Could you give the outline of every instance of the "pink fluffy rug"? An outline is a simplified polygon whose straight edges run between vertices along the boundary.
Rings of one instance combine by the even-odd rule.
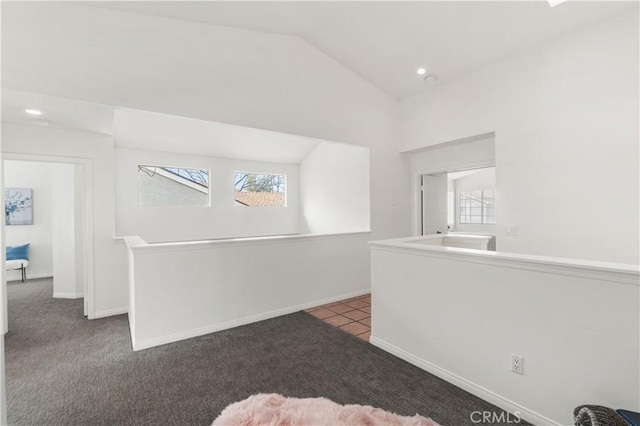
[[[400,416],[371,406],[351,405],[341,405],[325,398],[288,398],[278,394],[257,394],[239,402],[234,403],[225,408],[212,425],[255,426],[261,425],[284,426],[391,426],[439,426],[430,419],[417,415],[410,417]]]

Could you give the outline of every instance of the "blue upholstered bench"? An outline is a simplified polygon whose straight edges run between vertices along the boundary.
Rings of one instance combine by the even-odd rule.
[[[29,244],[18,246],[6,246],[6,270],[21,270],[21,279],[23,283],[26,279],[26,269],[28,265],[29,261]]]

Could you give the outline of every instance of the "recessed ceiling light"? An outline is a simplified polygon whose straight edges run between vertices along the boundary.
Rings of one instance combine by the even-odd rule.
[[[550,6],[550,7],[554,7],[566,1],[567,0],[547,0]]]
[[[34,109],[25,109],[25,113],[35,116],[39,116],[43,114],[41,111]]]
[[[418,68],[417,71],[416,71],[418,75],[422,75],[421,76],[426,74],[427,70],[424,68]]]
[[[435,74],[429,74],[424,77],[424,81],[427,83],[431,84],[436,82],[438,78]]]

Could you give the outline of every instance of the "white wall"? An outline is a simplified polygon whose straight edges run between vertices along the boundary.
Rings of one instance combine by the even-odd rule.
[[[639,111],[638,98],[639,60],[638,15],[616,16],[601,24],[510,58],[402,101],[402,150],[410,150],[495,131],[499,229],[501,251],[636,263],[639,258],[639,151]],[[504,236],[504,226],[517,226],[519,235],[511,237]]]
[[[59,156],[88,160],[90,168],[87,172],[90,176],[93,185],[89,201],[93,214],[91,218],[92,223],[88,225],[93,230],[93,270],[87,272],[94,281],[94,295],[88,301],[89,309],[88,314],[90,318],[126,312],[128,303],[126,261],[126,251],[124,245],[114,241],[114,209],[113,142],[111,136],[85,132],[2,123],[2,154],[8,153],[41,156],[55,158]]]
[[[575,407],[587,403],[638,411],[640,407],[639,366],[639,298],[638,269],[622,265],[590,265],[586,262],[564,263],[560,260],[477,251],[456,252],[451,248],[392,242],[379,242],[372,247],[372,343],[447,380],[511,412],[519,411],[521,417],[539,425],[572,424],[572,412]],[[524,375],[511,372],[511,353],[524,357]]]
[[[370,232],[369,150],[365,148],[333,143],[321,143],[308,155],[300,165],[300,190],[302,209],[302,232],[315,233]]]
[[[408,157],[412,175],[417,176],[423,174],[428,174],[469,169],[483,166],[492,165],[495,161],[495,142],[493,134],[486,134],[447,143],[438,144],[424,148],[406,152]]]
[[[334,235],[306,235],[258,239],[179,243],[148,245],[137,237],[126,237],[130,247],[129,262],[131,301],[129,312],[134,350],[143,349],[289,313],[366,293],[370,284],[369,261],[367,250],[368,233]]]
[[[3,287],[0,291],[0,366],[0,424],[7,424],[6,382],[5,377],[5,356],[4,343],[5,335],[8,330],[7,299],[7,287],[6,283],[7,279],[5,268],[6,256],[5,257],[6,235],[5,223],[0,221],[0,260],[0,283]],[[4,161],[0,161],[0,188],[4,188]],[[4,204],[4,190],[0,194],[1,204]],[[0,153],[2,149],[2,139],[0,136]],[[0,18],[1,16],[1,7],[0,9]]]
[[[73,229],[75,240],[74,242],[75,252],[73,261],[75,265],[75,287],[74,291],[76,295],[81,294],[84,296],[85,290],[85,285],[87,282],[87,269],[86,265],[87,257],[87,243],[86,239],[88,231],[86,208],[87,197],[85,187],[87,170],[84,165],[73,165],[74,181],[74,229]]]
[[[27,278],[49,277],[53,275],[52,215],[52,182],[53,176],[51,164],[34,162],[14,161],[6,160],[4,170],[5,188],[31,188],[33,192],[33,225],[24,225],[6,226],[6,246],[15,246],[30,243],[30,258],[27,270]],[[7,277],[8,281],[21,279],[21,271],[7,271]]]
[[[235,160],[211,157],[117,148],[115,152],[115,188],[116,234],[120,236],[137,235],[149,242],[160,242],[290,234],[299,233],[299,167],[295,165]],[[211,207],[192,206],[142,207],[138,201],[138,164],[183,167],[205,169],[210,171],[210,183]],[[234,201],[234,177],[236,171],[262,172],[286,175],[287,197],[287,207],[236,207]]]
[[[455,224],[454,231],[459,232],[485,233],[495,235],[496,229],[496,225],[484,224],[485,225],[471,224],[460,224],[460,191],[488,190],[495,190],[495,168],[488,168],[480,170],[476,173],[453,181],[454,188],[455,208]],[[500,202],[496,197],[496,203]]]
[[[76,201],[75,196],[76,190],[75,186],[74,165],[54,163],[50,165],[52,172],[52,190],[51,194],[53,206],[51,212],[53,252],[53,297],[62,298],[78,298],[83,296],[83,290],[82,283],[76,275],[78,271],[76,265]]]

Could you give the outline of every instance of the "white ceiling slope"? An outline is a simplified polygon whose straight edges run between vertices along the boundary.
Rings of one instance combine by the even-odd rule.
[[[553,8],[544,0],[523,2],[453,1],[375,1],[371,2],[357,1],[242,2],[224,1],[201,1],[97,2],[91,4],[118,10],[198,22],[301,37],[398,100],[425,90],[428,86],[415,72],[418,67],[424,66],[439,77],[438,83],[450,80],[521,50],[540,44],[627,9],[638,8],[638,1],[569,1]]]
[[[81,100],[107,105],[312,136],[325,139],[352,140],[357,131],[349,130],[363,117],[359,109],[363,103],[371,106],[376,115],[387,117],[396,104],[393,99],[299,37],[273,34],[107,9],[74,2],[2,2],[2,88]]]
[[[273,162],[291,164],[298,164],[320,143],[325,141],[305,137],[226,124],[127,109],[115,110],[114,131],[116,146],[128,148],[157,151],[185,153],[251,161]]]
[[[544,0],[532,2],[91,2],[2,2],[2,120],[112,134],[112,107],[122,107],[333,139],[337,129],[351,125],[360,118],[350,115],[362,101],[377,105],[382,116],[397,104],[384,91],[399,99],[425,90],[425,84],[414,74],[417,66],[427,66],[444,82],[488,63],[620,12],[638,13],[638,2],[566,2],[552,9]],[[44,108],[45,115],[36,120],[24,117],[24,107]],[[336,124],[336,111],[346,112]]]
[[[184,153],[253,161],[299,164],[318,144],[329,142],[312,138],[227,124],[143,111],[112,107],[74,99],[68,99],[47,95],[2,89],[2,122],[30,125],[70,130],[78,130],[113,135],[116,146],[125,148]],[[25,108],[36,109],[44,113],[40,116],[31,116],[25,113]]]

